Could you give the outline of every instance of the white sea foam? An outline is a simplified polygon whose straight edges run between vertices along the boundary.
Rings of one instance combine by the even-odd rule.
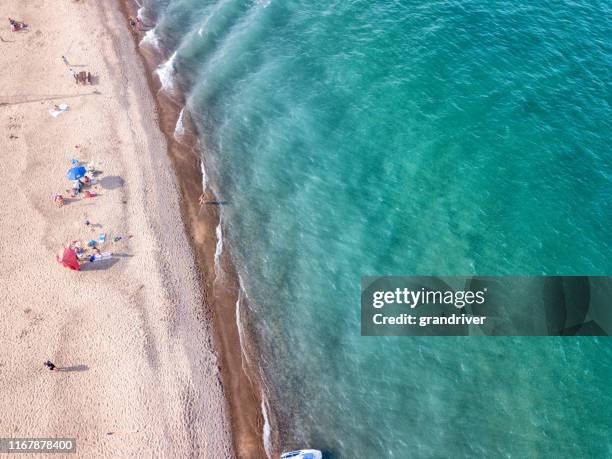
[[[262,385],[261,394],[261,409],[264,422],[262,433],[264,448],[266,455],[268,459],[272,459],[272,450],[271,427],[268,414],[268,401],[266,395],[266,384],[262,374],[261,373],[261,368],[259,368],[260,376],[260,381]],[[244,361],[250,364],[247,350],[245,346],[245,342],[244,329],[241,314],[241,304],[243,296],[247,295],[244,293],[242,277],[238,273],[238,298],[236,302],[236,308],[235,312],[236,318],[236,324],[238,332],[243,366],[243,370],[250,380],[249,372],[244,367]]]
[[[208,183],[208,179],[204,163],[202,160],[200,163],[201,164],[202,180],[202,192],[205,193],[207,189]]]
[[[263,431],[262,435],[263,437],[264,449],[268,458],[269,459],[272,457],[271,452],[271,429],[268,416],[267,405],[267,401],[264,393],[262,390],[261,396],[262,400],[261,407],[262,413],[264,420]]]
[[[184,120],[184,113],[185,109],[183,108],[180,112],[175,128],[174,135],[175,139],[180,139],[185,133],[185,128],[183,118]]]
[[[156,32],[155,28],[146,31],[140,43],[140,46],[148,46],[152,48],[157,51],[161,50],[160,49],[160,44],[159,37]]]
[[[147,23],[147,16],[145,13],[146,8],[144,6],[138,5],[141,7],[137,10],[137,15],[135,16],[143,22],[143,23]],[[154,28],[153,28],[149,30],[154,30]]]
[[[236,308],[235,312],[236,318],[236,324],[238,332],[240,348],[241,350],[241,356],[247,363],[250,363],[246,349],[244,345],[244,331],[241,318],[241,309],[240,307],[242,299],[242,290],[239,290],[239,294],[236,303]],[[243,364],[243,371],[248,374],[246,370]]]
[[[155,71],[160,81],[163,90],[170,91],[174,88],[174,76],[176,72],[175,65],[176,58],[178,53],[175,51],[170,58]]]
[[[155,27],[153,27],[147,30],[146,30],[138,46],[148,46],[159,52],[161,48],[160,49],[160,45],[159,36],[157,35]],[[136,16],[139,20],[146,24],[147,17],[145,13],[146,7],[141,4],[138,0],[135,1],[139,8],[138,8]]]
[[[214,260],[215,274],[218,277],[221,270],[220,264],[220,260],[223,249],[223,241],[222,226],[220,221],[216,229],[216,234],[217,242],[214,256]]]

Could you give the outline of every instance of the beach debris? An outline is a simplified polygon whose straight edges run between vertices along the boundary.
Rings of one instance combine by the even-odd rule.
[[[69,169],[66,175],[69,181],[70,180],[77,181],[81,178],[84,177],[87,171],[85,167],[81,166],[76,166],[78,167],[73,167]]]
[[[53,371],[56,367],[55,363],[54,365],[50,360],[47,360],[43,365],[47,367],[50,371]]]
[[[55,118],[56,118],[60,115],[65,112],[69,109],[68,105],[64,103],[57,105],[55,105],[53,110],[49,110],[49,113]]]
[[[62,208],[65,203],[63,196],[60,194],[55,194],[53,197],[53,202],[58,206],[56,207]]]
[[[105,243],[106,241],[106,233],[101,233],[98,241],[101,245]]]
[[[76,250],[70,247],[66,247],[60,251],[56,256],[56,260],[65,267],[76,271],[80,271],[80,263],[79,263]]]

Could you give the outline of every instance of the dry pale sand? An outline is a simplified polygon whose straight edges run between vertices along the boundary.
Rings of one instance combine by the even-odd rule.
[[[202,315],[202,294],[193,258],[181,219],[175,178],[166,153],[166,142],[157,125],[154,104],[126,24],[113,0],[0,0],[0,137],[0,191],[2,202],[0,213],[0,437],[77,437],[78,457],[201,457],[218,458],[233,457],[228,416],[210,330]],[[73,239],[88,240],[103,232],[123,239],[106,247],[117,255],[111,261],[77,273],[63,268],[53,260],[57,250]],[[52,195],[69,187],[65,175],[72,158],[95,162],[102,172],[97,199],[77,201],[58,209],[51,202]],[[77,86],[60,56],[95,74],[94,86]],[[6,16],[30,23],[30,31],[12,34]],[[66,102],[70,110],[54,120],[47,112],[53,105]],[[72,371],[50,372],[41,364],[48,359]],[[85,225],[85,220],[93,222],[94,229]]]

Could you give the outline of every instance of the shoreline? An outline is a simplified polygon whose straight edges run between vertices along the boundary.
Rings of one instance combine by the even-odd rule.
[[[198,148],[196,133],[188,139],[176,140],[175,131],[180,116],[190,132],[198,132],[189,119],[189,115],[181,93],[173,94],[179,96],[182,103],[178,103],[161,89],[161,83],[154,73],[162,62],[152,50],[138,46],[144,34],[130,29],[136,51],[142,61],[146,71],[146,79],[159,112],[159,126],[166,139],[168,153],[181,195],[180,206],[184,224],[200,272],[206,312],[212,319],[216,347],[220,358],[220,367],[226,399],[229,406],[231,429],[235,454],[240,458],[259,458],[268,457],[264,436],[264,424],[271,416],[270,409],[264,417],[263,385],[257,371],[252,368],[243,354],[243,345],[250,347],[251,343],[243,343],[244,336],[238,326],[238,312],[243,310],[246,301],[240,290],[238,275],[227,247],[223,248],[219,262],[223,275],[221,280],[217,279],[215,259],[218,245],[217,232],[221,224],[217,199],[208,182],[203,190],[203,164],[206,153]],[[128,27],[128,17],[137,15],[138,10],[132,0],[119,0],[120,8],[125,18],[125,27]],[[208,204],[199,205],[201,195]]]

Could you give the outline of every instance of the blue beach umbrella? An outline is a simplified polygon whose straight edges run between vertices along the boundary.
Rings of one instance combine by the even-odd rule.
[[[80,178],[85,176],[86,172],[86,168],[81,166],[79,167],[74,167],[69,170],[68,169],[67,175],[66,175],[69,180],[77,180]]]

